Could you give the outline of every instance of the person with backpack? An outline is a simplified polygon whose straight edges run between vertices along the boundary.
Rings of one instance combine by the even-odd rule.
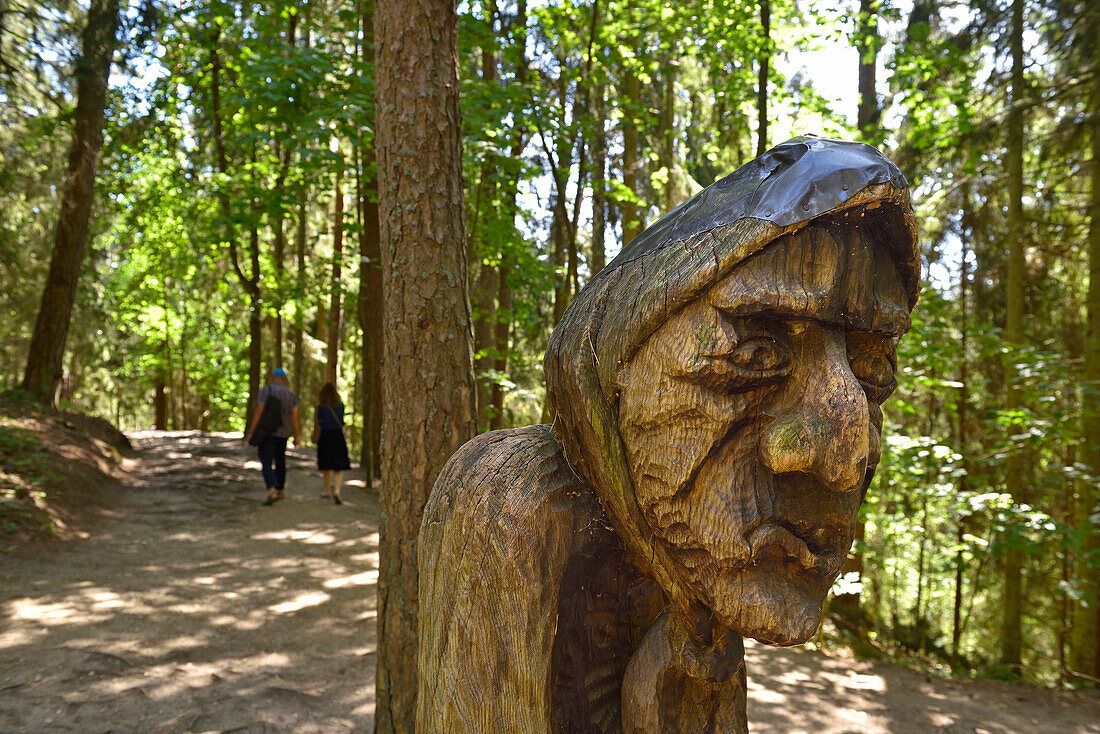
[[[315,415],[315,426],[313,438],[317,446],[317,464],[322,473],[324,492],[321,496],[325,499],[331,498],[337,506],[343,504],[340,492],[342,480],[342,472],[351,468],[347,446],[343,433],[344,413],[345,409],[333,382],[325,382],[319,390]]]
[[[296,444],[300,433],[299,404],[297,394],[290,388],[286,370],[277,367],[272,373],[269,383],[260,390],[257,400],[258,409],[254,411],[252,423],[245,437],[246,442],[257,447],[267,493],[267,497],[262,504],[268,506],[283,498],[286,473],[286,451],[288,439],[293,439]]]

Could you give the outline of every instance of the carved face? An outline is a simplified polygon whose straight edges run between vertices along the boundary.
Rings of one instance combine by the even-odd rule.
[[[799,644],[815,634],[824,600],[851,546],[858,510],[880,456],[881,404],[894,389],[895,343],[909,325],[908,298],[889,256],[864,229],[845,223],[816,224],[775,242],[734,269],[722,282],[671,318],[647,340],[623,369],[619,410],[621,432],[640,509],[686,588],[673,595],[710,608],[720,621],[746,635],[773,644]]]

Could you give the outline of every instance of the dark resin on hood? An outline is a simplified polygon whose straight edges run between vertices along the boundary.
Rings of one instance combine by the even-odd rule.
[[[782,227],[801,223],[827,213],[870,185],[888,183],[899,189],[907,189],[906,179],[896,165],[871,146],[812,135],[803,135],[782,143],[691,197],[649,227],[624,247],[603,273],[694,235],[748,218],[765,220]]]

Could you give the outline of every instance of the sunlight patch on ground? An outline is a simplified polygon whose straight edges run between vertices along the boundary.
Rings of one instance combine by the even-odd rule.
[[[843,685],[847,688],[852,689],[882,692],[886,691],[886,684],[882,677],[875,675],[870,675],[851,673],[843,679]]]
[[[377,582],[379,574],[377,570],[370,570],[365,572],[346,577],[330,579],[323,583],[324,587],[330,589],[344,588],[350,586],[370,585]]]
[[[276,531],[254,534],[250,537],[255,540],[290,540],[301,541],[310,544],[325,544],[334,543],[336,539],[333,535],[325,531],[313,530],[286,530],[282,531]]]
[[[276,614],[283,614],[295,612],[305,608],[322,604],[329,600],[330,596],[323,592],[307,592],[297,596],[293,599],[282,603],[270,606],[269,609]]]
[[[126,607],[128,603],[111,591],[100,591],[95,593],[91,594],[92,604],[92,609],[96,611],[104,611]]]
[[[41,603],[28,599],[18,599],[11,603],[14,618],[35,621],[44,624],[65,624],[71,621],[69,618],[74,616],[75,611],[70,605],[59,603]]]

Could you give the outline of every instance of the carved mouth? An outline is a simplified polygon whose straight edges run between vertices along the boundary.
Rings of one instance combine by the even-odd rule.
[[[771,562],[792,562],[799,567],[816,575],[825,575],[835,571],[840,555],[836,538],[844,536],[843,530],[830,523],[807,529],[796,528],[794,524],[775,518],[769,518],[747,532],[745,537],[750,549],[752,565]]]

